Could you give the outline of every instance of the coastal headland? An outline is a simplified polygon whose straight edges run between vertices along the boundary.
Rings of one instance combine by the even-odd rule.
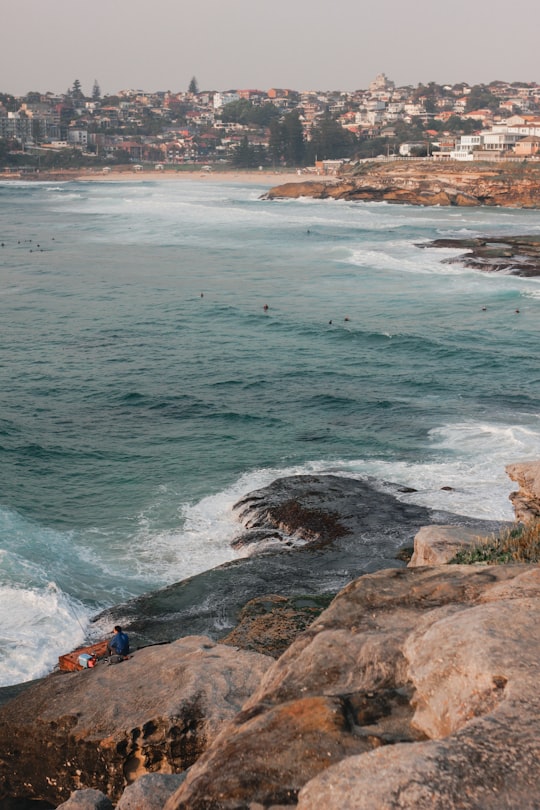
[[[366,162],[354,165],[337,175],[332,183],[304,180],[281,184],[270,189],[265,199],[291,199],[305,197],[353,201],[373,201],[428,206],[495,206],[540,209],[540,162],[518,162],[504,161],[492,162],[430,161],[420,160]]]
[[[411,491],[392,485],[321,475],[284,478],[243,498],[235,507],[239,523],[238,544],[256,549],[253,555],[108,611],[105,626],[121,618],[138,648],[127,662],[70,673],[56,672],[30,686],[0,708],[0,800],[37,800],[44,807],[170,810],[274,810],[287,806],[302,810],[455,809],[536,808],[540,784],[540,708],[537,685],[540,638],[540,568],[538,564],[447,565],[457,552],[503,526],[415,506],[406,499]],[[540,461],[510,464],[506,470],[520,490],[511,496],[518,518],[533,523],[540,518]],[[292,631],[290,618],[304,611],[304,617]],[[280,635],[287,639],[279,650],[274,643]]]
[[[342,172],[332,180],[296,180],[273,187],[263,197],[270,200],[309,198],[354,201],[372,201],[423,206],[455,206],[459,207],[492,206],[535,209],[540,208],[540,163],[499,162],[495,164],[485,163],[431,162],[411,161],[360,164]],[[417,246],[424,248],[446,248],[467,249],[466,254],[443,260],[446,263],[459,263],[470,268],[490,272],[500,272],[527,277],[540,276],[540,238],[536,235],[496,236],[489,235],[467,239],[440,239]]]

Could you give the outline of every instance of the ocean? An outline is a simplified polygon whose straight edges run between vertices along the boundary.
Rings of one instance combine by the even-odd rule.
[[[479,208],[432,208],[313,200],[261,201],[268,186],[208,179],[101,182],[0,182],[0,686],[40,677],[53,668],[59,655],[85,640],[90,618],[101,609],[236,558],[229,541],[239,531],[231,507],[239,497],[285,474],[322,472],[399,482],[418,490],[402,497],[426,506],[483,518],[513,519],[505,463],[540,457],[540,280],[484,273],[441,261],[460,253],[449,249],[421,249],[417,245],[439,237],[539,233],[538,211]]]

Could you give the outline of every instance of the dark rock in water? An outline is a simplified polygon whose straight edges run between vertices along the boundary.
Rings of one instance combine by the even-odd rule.
[[[292,538],[287,536],[282,532],[265,529],[254,529],[242,532],[239,536],[235,537],[231,543],[232,548],[243,550],[249,550],[250,553],[264,553],[270,550],[284,550],[288,548],[293,548],[298,544],[294,542]]]
[[[240,520],[248,529],[272,526],[285,536],[296,538],[300,543],[314,547],[321,548],[350,533],[343,520],[343,504],[347,513],[350,493],[343,489],[339,478],[335,483],[326,480],[322,483],[313,478],[309,483],[305,480],[306,488],[300,496],[288,497],[289,491],[288,479],[279,479],[263,490],[252,492],[239,501],[234,508]],[[338,511],[329,508],[328,498],[334,499]]]
[[[528,277],[534,277],[540,275],[540,236],[534,235],[525,236],[503,236],[460,239],[445,238],[437,239],[431,242],[417,245],[419,247],[468,249],[470,251],[457,257],[443,260],[443,263],[451,264],[456,263],[462,264],[466,267],[489,272],[503,272],[507,274]]]
[[[252,599],[269,594],[284,596],[311,595],[335,593],[355,577],[384,568],[401,567],[405,564],[396,559],[396,551],[405,545],[412,546],[414,536],[421,526],[437,523],[477,526],[487,534],[501,524],[434,511],[398,499],[399,485],[327,475],[303,475],[278,479],[266,488],[250,493],[235,506],[250,540],[254,529],[266,536],[287,536],[293,545],[304,542],[303,546],[242,558],[107,610],[95,618],[107,628],[118,622],[128,628],[134,645],[169,641],[185,635],[207,635],[216,640],[222,639],[237,625],[242,608]]]

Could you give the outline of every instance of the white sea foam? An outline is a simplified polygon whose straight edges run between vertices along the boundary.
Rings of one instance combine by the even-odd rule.
[[[508,494],[516,488],[505,472],[505,466],[516,461],[537,459],[540,455],[540,420],[532,419],[529,427],[471,422],[457,423],[434,429],[430,433],[432,460],[419,463],[378,461],[354,462],[349,465],[349,473],[356,469],[382,479],[413,487],[418,491],[402,497],[413,502],[432,508],[485,519],[512,520],[514,516]],[[450,492],[441,487],[452,487]]]
[[[296,475],[328,473],[362,479],[368,477],[412,487],[418,491],[398,496],[403,499],[434,509],[440,509],[467,516],[497,520],[513,520],[513,514],[509,494],[515,487],[505,472],[505,465],[520,460],[540,458],[540,420],[533,421],[529,427],[469,422],[451,424],[431,431],[429,460],[414,462],[365,459],[326,461],[315,460],[308,463],[280,468],[256,469],[244,474],[229,487],[196,503],[183,506],[184,526],[177,532],[153,533],[144,527],[137,538],[138,560],[141,575],[160,572],[170,581],[190,576],[235,558],[248,552],[233,552],[229,543],[242,529],[233,510],[233,505],[248,492],[267,486],[277,478]],[[450,491],[441,487],[451,487]]]
[[[40,188],[32,181],[19,194],[20,204],[33,197],[31,238],[58,229],[52,251],[20,264],[20,256],[9,253],[9,284],[22,291],[21,301],[3,299],[2,315],[18,338],[3,377],[8,447],[13,447],[4,476],[21,476],[9,495],[34,522],[14,512],[0,516],[0,569],[5,590],[2,612],[4,650],[0,670],[18,681],[40,674],[83,635],[72,608],[85,629],[88,614],[237,557],[229,542],[241,529],[231,508],[240,497],[280,476],[321,472],[398,482],[418,490],[401,498],[467,515],[512,518],[505,463],[539,456],[540,425],[526,412],[506,418],[521,427],[496,423],[501,390],[501,413],[508,414],[506,392],[514,392],[523,372],[527,390],[511,399],[529,409],[535,401],[533,361],[538,280],[482,274],[440,262],[457,251],[418,249],[414,243],[444,235],[534,231],[537,212],[485,210],[421,209],[380,204],[314,201],[272,203],[221,184],[150,182],[72,184],[62,192]],[[392,460],[393,434],[391,409],[373,422],[384,429],[367,442],[355,416],[332,406],[310,409],[311,383],[343,381],[353,404],[355,377],[359,404],[366,393],[410,409],[414,425],[406,455]],[[479,353],[449,371],[401,396],[401,380],[415,380],[416,357],[409,357],[414,341],[372,341],[374,333],[433,336],[437,355],[486,342],[485,365]],[[322,443],[291,443],[292,458],[316,460],[291,466],[284,439],[304,417],[312,434],[328,424]],[[489,384],[467,393],[467,372],[490,375],[490,358],[513,357]],[[179,408],[146,408],[144,401],[173,402],[181,389],[197,403],[195,420]],[[341,332],[313,327],[346,310],[351,314],[350,342],[341,341]],[[463,422],[444,425],[426,437],[421,425],[424,406],[443,423],[462,411]],[[245,444],[258,416],[275,416],[248,449]],[[266,300],[273,315],[263,321],[244,317],[247,311],[259,311]],[[224,357],[227,361],[219,387],[206,384]],[[217,469],[209,445],[214,434],[223,438]],[[404,361],[398,381],[387,369],[390,355]],[[129,391],[141,391],[140,407],[119,400]],[[206,321],[192,303],[204,288]],[[335,457],[344,436],[351,436],[346,460]],[[48,437],[37,458],[32,457],[37,432]],[[247,472],[233,481],[240,447]],[[251,421],[222,422],[222,413],[251,416]],[[9,243],[19,238],[19,211],[12,221]],[[13,188],[1,190],[7,220]],[[520,318],[505,318],[521,294]],[[185,454],[196,453],[197,467],[181,464]],[[217,491],[224,479],[231,485],[200,499],[194,493]],[[265,389],[277,380],[275,404]],[[478,412],[486,415],[484,423],[465,420]],[[477,313],[486,302],[488,311],[479,325]],[[254,470],[262,457],[274,466]],[[101,469],[109,470],[106,489],[101,479]],[[197,250],[170,251],[176,244]],[[54,276],[35,279],[45,269]],[[77,456],[91,449],[88,460]]]
[[[59,590],[53,582],[46,587],[27,589],[7,586],[0,589],[0,613],[3,617],[0,635],[0,686],[5,686],[44,676],[55,666],[59,655],[71,650],[83,642],[85,635],[84,628],[88,620],[87,610],[80,603],[76,603]]]
[[[540,457],[540,420],[531,418],[528,426],[467,422],[446,425],[431,431],[428,451],[421,462],[362,459],[311,462],[291,466],[254,469],[242,475],[228,487],[195,503],[181,506],[178,530],[154,531],[147,515],[139,515],[139,529],[128,547],[109,548],[100,555],[95,545],[92,550],[94,572],[100,568],[109,575],[121,569],[126,588],[138,592],[186,578],[247,553],[233,551],[229,543],[242,529],[233,510],[234,504],[247,493],[266,486],[279,477],[303,474],[331,474],[363,479],[367,477],[413,487],[416,492],[400,494],[399,498],[428,507],[486,519],[513,520],[513,514],[508,496],[515,486],[505,473],[505,464]],[[8,585],[0,590],[0,609],[3,619],[0,659],[0,686],[42,676],[54,666],[58,655],[83,642],[92,611],[51,583],[30,587]],[[38,579],[33,564],[18,562],[22,582]],[[13,573],[15,566],[4,551],[0,561],[1,569]],[[159,497],[172,495],[164,490]]]
[[[351,264],[371,269],[415,274],[475,276],[477,271],[471,270],[458,263],[454,264],[444,264],[443,259],[454,258],[462,254],[463,250],[441,249],[420,249],[409,242],[386,242],[383,250],[380,245],[366,246],[352,250],[346,261]]]

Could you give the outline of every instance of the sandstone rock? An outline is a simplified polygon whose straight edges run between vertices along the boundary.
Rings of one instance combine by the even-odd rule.
[[[266,711],[256,708],[251,712],[241,713],[208,754],[199,761],[195,774],[188,774],[186,781],[187,790],[180,789],[165,805],[166,810],[205,810],[209,807],[230,808],[246,808],[251,801],[265,804],[294,804],[300,787],[321,770],[351,754],[371,749],[370,742],[347,733],[348,723],[345,706],[340,699],[320,696],[303,698],[273,707]]]
[[[246,809],[252,801],[263,805],[299,803],[301,810],[408,808],[418,810],[533,808],[540,792],[540,700],[537,687],[540,664],[540,567],[539,566],[456,566],[383,571],[355,580],[339,594],[330,606],[268,670],[255,693],[189,772],[184,783],[166,805],[167,810]]]
[[[414,553],[407,567],[414,567],[430,565],[439,565],[447,563],[462,549],[473,544],[480,536],[478,531],[464,527],[455,526],[434,525],[421,528],[414,538]]]
[[[161,810],[170,796],[176,791],[185,778],[186,772],[178,774],[150,773],[142,776],[126,788],[116,807],[117,810]]]
[[[524,462],[507,465],[505,469],[511,480],[516,481],[520,487],[518,491],[511,493],[510,498],[513,504],[516,517],[517,520],[525,522],[540,518],[540,461],[533,462]]]
[[[299,810],[332,810],[346,806],[352,810],[371,810],[376,807],[417,810],[440,810],[457,807],[485,810],[489,808],[537,808],[540,785],[540,699],[537,693],[540,603],[539,596],[521,598],[508,592],[506,600],[474,606],[455,615],[451,613],[433,621],[426,616],[404,646],[410,676],[416,688],[414,725],[430,738],[430,742],[378,750],[367,756],[347,759],[306,785],[299,797]],[[537,568],[529,577],[540,585]],[[519,616],[519,638],[515,637],[517,616]]]
[[[526,168],[508,163],[493,165],[476,163],[469,165],[444,162],[444,165],[435,161],[405,162],[380,162],[366,163],[341,175],[335,183],[326,187],[321,183],[290,183],[275,187],[264,196],[269,199],[309,196],[320,198],[332,197],[336,199],[384,201],[417,205],[469,206],[476,205],[501,206],[523,208],[540,208],[540,173],[536,166],[530,165]]]
[[[328,196],[328,183],[320,181],[301,181],[297,182],[282,184],[272,189],[265,195],[268,199],[292,197],[297,198],[305,196],[306,197],[321,199]]]
[[[170,773],[184,770],[195,762],[226,722],[231,720],[254,689],[272,658],[219,645],[204,637],[187,637],[171,644],[146,648],[138,651],[128,660],[114,667],[98,664],[97,668],[73,673],[56,673],[31,687],[0,709],[0,797],[34,798],[58,803],[76,789],[91,787],[100,789],[115,801],[121,795],[123,788],[145,773],[153,772]]]
[[[113,806],[109,798],[100,791],[89,788],[88,789],[78,790],[73,792],[67,801],[58,806],[64,810],[113,810]]]

